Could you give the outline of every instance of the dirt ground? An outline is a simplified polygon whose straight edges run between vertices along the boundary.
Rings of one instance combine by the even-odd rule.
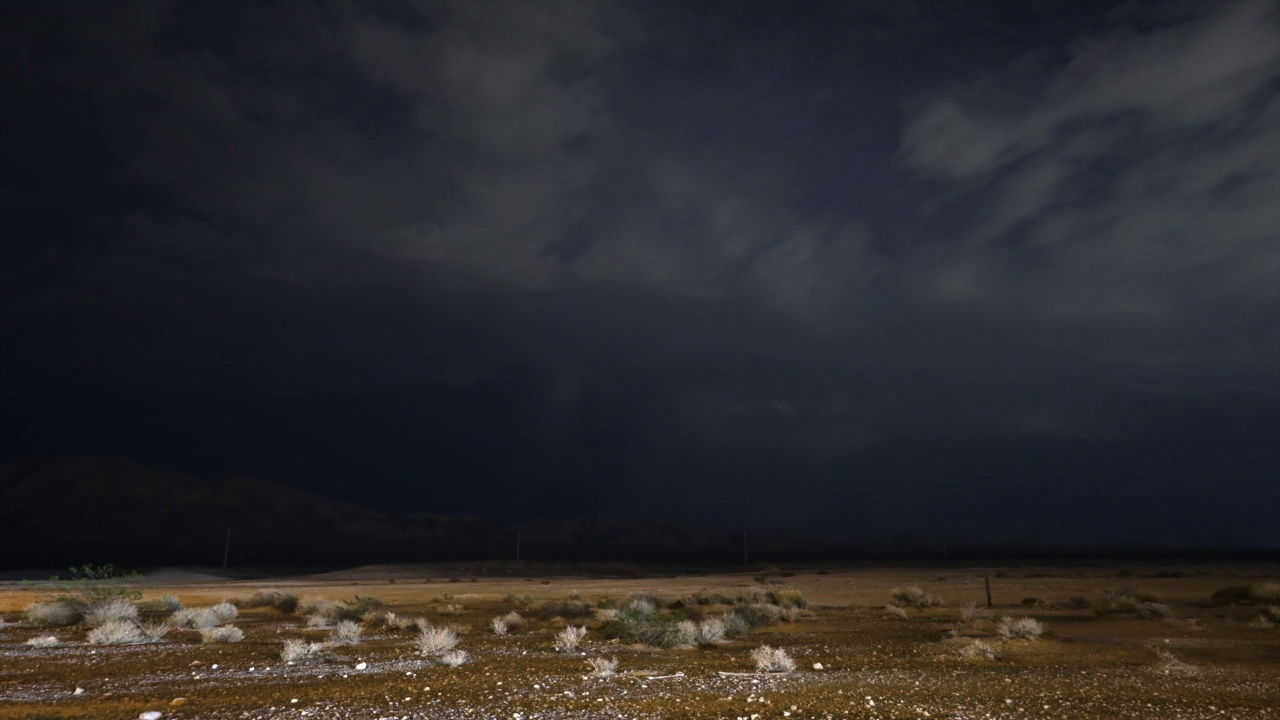
[[[258,581],[229,581],[183,572],[158,573],[141,581],[147,599],[174,592],[189,607],[248,596],[264,587],[335,600],[374,595],[399,615],[424,615],[434,625],[457,626],[470,661],[453,669],[416,654],[413,631],[368,627],[360,644],[337,649],[329,662],[288,665],[279,656],[284,639],[324,640],[327,631],[306,629],[305,617],[263,609],[242,610],[235,624],[246,633],[240,644],[202,644],[194,630],[174,630],[162,642],[127,646],[88,646],[85,627],[37,628],[20,623],[25,606],[50,594],[50,589],[0,582],[0,614],[9,624],[0,629],[0,718],[134,718],[153,709],[169,719],[346,719],[501,718],[516,720],[591,718],[943,718],[959,720],[998,718],[1280,718],[1280,627],[1260,621],[1256,607],[1212,607],[1207,600],[1220,587],[1276,580],[1278,568],[1270,566],[1143,568],[889,569],[857,569],[652,577],[468,577],[463,568],[367,567],[338,573]],[[733,596],[752,587],[798,589],[808,601],[808,616],[759,628],[731,642],[703,649],[664,650],[605,641],[593,620],[580,654],[559,654],[552,638],[568,621],[534,618],[505,638],[493,635],[488,622],[512,608],[508,595],[531,595],[541,601],[577,597],[588,602],[646,592],[670,600],[700,591]],[[1104,590],[1123,587],[1159,594],[1175,616],[1153,620],[1094,612]],[[916,586],[945,600],[945,607],[909,611],[905,620],[885,612],[894,588]],[[785,648],[798,663],[795,673],[758,675],[747,654],[761,643]],[[1034,617],[1048,628],[1039,640],[1001,640],[994,621],[1005,615]],[[995,609],[989,617],[959,621],[966,602],[986,606],[983,575],[990,575]],[[589,676],[587,657],[618,659],[618,676]],[[997,658],[963,658],[959,650],[977,638],[989,644]],[[28,638],[56,635],[64,645],[42,649],[26,645]]]

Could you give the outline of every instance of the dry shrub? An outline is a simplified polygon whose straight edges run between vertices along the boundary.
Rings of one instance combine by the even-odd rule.
[[[441,654],[438,658],[439,662],[452,668],[456,668],[469,661],[469,656],[467,652],[454,649]]]
[[[616,674],[616,670],[618,666],[618,661],[616,657],[608,659],[601,657],[591,658],[586,661],[591,668],[591,675],[598,677],[610,677]]]
[[[94,604],[85,612],[83,622],[91,628],[96,628],[110,621],[121,620],[136,623],[140,617],[138,608],[131,602],[123,598],[117,597]]]
[[[330,632],[330,644],[334,646],[347,646],[359,643],[362,635],[363,627],[358,623],[351,620],[343,620],[338,622]]]
[[[207,628],[200,631],[201,638],[201,642],[206,644],[221,643],[236,643],[241,642],[244,638],[244,632],[237,627],[230,625],[217,627]]]
[[[940,607],[944,604],[939,597],[930,594],[915,585],[910,587],[894,589],[891,594],[896,605],[920,609]]]
[[[982,640],[974,639],[958,647],[957,653],[962,659],[979,660],[977,659],[992,661],[998,660],[999,656],[991,645]]]
[[[793,672],[796,668],[796,663],[789,655],[786,650],[765,645],[761,645],[750,652],[750,657],[755,665],[758,672],[780,673]]]
[[[999,621],[996,628],[998,634],[1004,639],[1017,639],[1034,640],[1039,638],[1045,632],[1045,627],[1040,621],[1027,617],[1014,618],[1006,616]]]
[[[1246,585],[1236,585],[1223,588],[1213,593],[1211,601],[1215,606],[1240,605],[1280,604],[1280,583],[1266,582]]]
[[[893,618],[905,620],[909,619],[909,615],[905,609],[897,605],[892,604],[884,605],[884,610],[886,615]]]
[[[30,624],[40,626],[65,626],[74,625],[80,622],[82,618],[82,613],[75,605],[61,601],[36,602],[26,608],[25,619]]]
[[[423,655],[430,656],[439,656],[455,648],[459,641],[458,634],[451,629],[426,626],[421,628],[419,635],[415,642],[418,652]]]
[[[87,643],[94,645],[119,645],[138,644],[147,642],[148,638],[132,620],[122,619],[109,619],[90,630],[86,638]]]
[[[585,637],[587,633],[587,628],[579,626],[570,626],[565,628],[555,636],[554,646],[557,651],[565,654],[574,652],[580,649],[581,642]]]

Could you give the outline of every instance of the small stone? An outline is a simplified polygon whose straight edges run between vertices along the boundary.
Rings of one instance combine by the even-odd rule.
[[[359,662],[355,667],[355,669],[359,670],[363,670],[367,668],[367,663],[365,662]]]
[[[183,697],[176,697],[170,702],[170,706],[175,707],[180,707],[187,704],[189,702],[187,698]]]
[[[824,668],[823,664],[819,662],[813,664],[813,666],[812,666],[814,670],[823,670]]]
[[[76,695],[80,695],[84,693],[86,691],[81,687],[76,687],[74,690],[73,694]]]
[[[297,698],[292,698],[290,701],[291,704],[295,704],[299,702],[299,699]]]
[[[142,713],[138,716],[139,720],[160,720],[163,716],[162,712],[156,711],[147,711]]]
[[[195,660],[188,664],[192,667],[196,667],[204,665],[204,662],[199,660]]]

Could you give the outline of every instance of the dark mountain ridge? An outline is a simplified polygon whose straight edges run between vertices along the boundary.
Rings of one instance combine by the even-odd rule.
[[[279,483],[238,475],[210,479],[150,468],[127,459],[88,455],[20,459],[0,464],[0,569],[59,567],[88,562],[135,566],[222,564],[225,552],[231,566],[336,567],[372,563],[418,563],[518,559],[551,562],[634,562],[741,565],[744,561],[744,529],[691,528],[670,522],[603,515],[502,523],[475,515],[449,515],[420,512],[395,513],[366,508]],[[793,530],[749,529],[745,531],[747,558],[752,564],[818,560],[922,562],[941,563],[986,558],[1047,558],[1093,560],[1110,557],[1157,558],[1271,559],[1275,551],[1148,548],[1101,548],[995,539],[955,542],[925,537],[900,537],[875,540],[840,538]]]

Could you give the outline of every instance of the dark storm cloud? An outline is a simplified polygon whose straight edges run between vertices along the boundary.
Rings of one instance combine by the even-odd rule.
[[[44,6],[14,20],[5,55],[30,110],[63,120],[19,157],[63,196],[83,222],[64,228],[21,195],[23,238],[8,253],[4,315],[16,361],[156,386],[242,377],[272,393],[371,397],[410,383],[474,388],[499,377],[533,378],[535,434],[572,439],[580,426],[620,419],[625,428],[605,442],[617,475],[672,488],[699,481],[685,513],[714,507],[787,521],[832,516],[832,505],[883,494],[889,477],[913,492],[953,493],[945,447],[934,466],[901,472],[901,448],[924,443],[1118,442],[1153,448],[1152,423],[1180,402],[1229,407],[1238,395],[1275,410],[1280,360],[1280,215],[1280,21],[1273,1],[1081,10],[1074,3],[1044,4],[1071,22],[1008,20],[1002,7],[952,8],[936,4],[816,2],[791,15],[767,4],[711,4],[701,16],[624,0],[543,2],[439,0],[405,3],[274,3],[234,12],[161,2]],[[799,499],[766,509],[729,497],[785,474]],[[89,164],[91,148],[93,180],[69,178],[82,164],[37,153],[60,148]],[[23,134],[38,135],[40,122],[17,120]],[[1035,475],[1012,461],[998,474]],[[396,416],[429,412],[407,400]],[[626,486],[592,491],[624,498]]]

